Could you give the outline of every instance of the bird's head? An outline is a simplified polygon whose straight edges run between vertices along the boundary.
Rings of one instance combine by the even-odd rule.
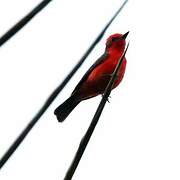
[[[117,33],[112,35],[107,39],[106,44],[106,50],[118,50],[122,51],[121,50],[123,51],[125,47],[126,43],[125,38],[126,40],[126,38],[129,33],[129,30],[128,32],[124,34],[125,35],[119,34]]]

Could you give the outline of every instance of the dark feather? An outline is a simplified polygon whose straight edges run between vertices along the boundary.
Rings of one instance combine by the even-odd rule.
[[[77,98],[73,96],[70,96],[68,99],[55,109],[54,113],[56,116],[59,122],[63,122],[66,118],[72,111],[80,102],[81,101],[77,100]]]
[[[96,60],[96,61],[89,69],[84,75],[75,88],[72,93],[72,96],[78,89],[79,91],[80,86],[81,88],[82,83],[86,81],[86,80],[89,75],[94,69],[95,68],[99,65],[104,62],[104,61],[108,56],[108,54],[105,50],[105,52],[101,57]]]

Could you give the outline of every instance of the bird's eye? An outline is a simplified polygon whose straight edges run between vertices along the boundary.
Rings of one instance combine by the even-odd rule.
[[[112,38],[112,42],[116,41],[116,38]]]
[[[112,42],[118,41],[120,39],[118,38],[114,37],[116,38],[112,38]]]

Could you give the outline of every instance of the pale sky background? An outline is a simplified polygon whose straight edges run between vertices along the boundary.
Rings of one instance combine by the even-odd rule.
[[[54,109],[68,97],[82,76],[93,62],[104,52],[105,42],[108,36],[114,33],[123,33],[130,31],[128,38],[130,45],[126,56],[128,61],[126,74],[120,86],[112,92],[110,102],[106,106],[88,146],[72,180],[90,180],[94,179],[107,180],[111,179],[126,180],[180,180],[180,50],[179,1],[155,0],[148,1],[140,0],[135,1],[131,0],[112,24],[98,45],[80,69],[44,115],[0,172],[0,180],[30,180],[34,179],[53,180],[62,180],[72,160],[82,138],[101,99],[101,96],[83,102],[77,107],[63,124],[58,123],[53,113]],[[118,0],[64,1],[54,0],[23,29],[0,49],[0,158],[6,150],[38,110],[51,92],[63,79],[77,62],[106,23],[123,2]],[[0,0],[0,36],[30,10],[41,1],[33,0]]]

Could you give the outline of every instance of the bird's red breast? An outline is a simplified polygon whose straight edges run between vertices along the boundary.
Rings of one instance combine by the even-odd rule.
[[[110,79],[112,74],[114,71],[117,64],[116,64],[111,60],[108,58],[105,62],[97,67],[91,72],[86,81],[82,84],[81,89],[79,89],[79,93],[81,98],[83,99],[87,99],[98,95],[103,93]],[[115,81],[113,88],[117,87],[123,78],[125,72],[126,64],[126,59],[124,58],[119,72]]]

